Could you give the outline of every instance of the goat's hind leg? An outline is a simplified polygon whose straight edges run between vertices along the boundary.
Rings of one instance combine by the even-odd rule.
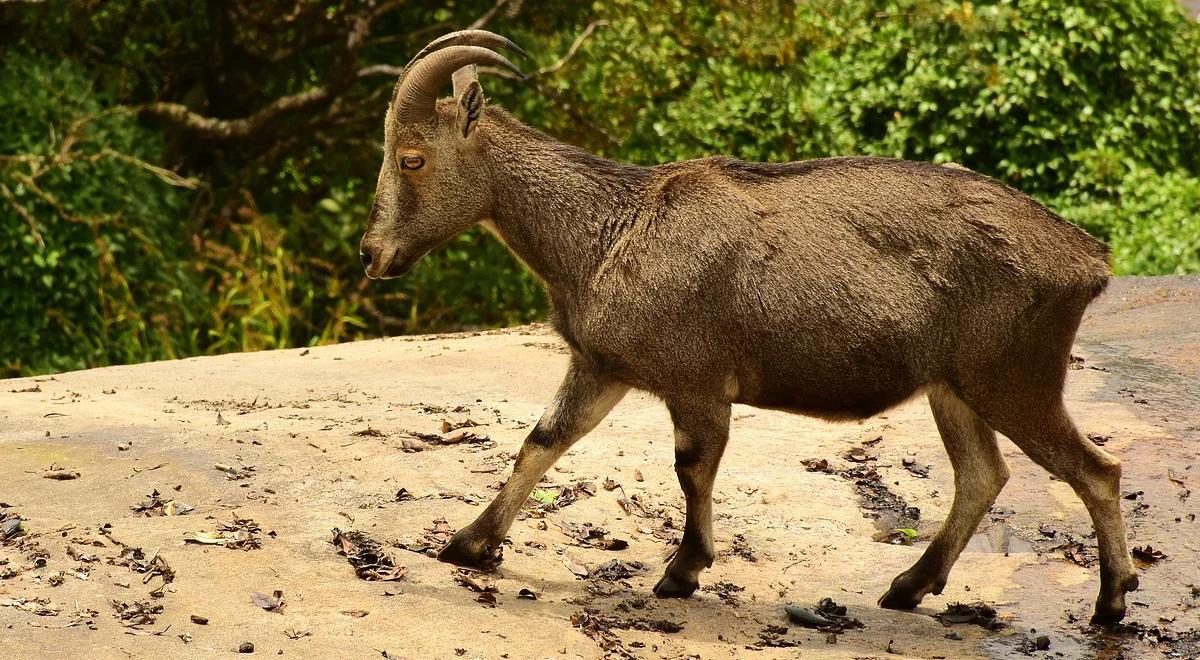
[[[935,421],[954,470],[955,488],[954,500],[946,520],[922,556],[913,566],[896,577],[888,590],[878,601],[882,607],[893,609],[913,609],[928,593],[941,594],[952,566],[1007,481],[1009,474],[1007,466],[999,451],[994,431],[956,395],[944,386],[938,385],[929,390],[928,396]]]
[[[1098,625],[1117,623],[1126,613],[1125,594],[1138,588],[1139,581],[1131,562],[1120,504],[1121,462],[1080,435],[1059,398],[1036,407],[1027,401],[1024,405],[1001,408],[989,416],[1000,430],[1034,461],[1071,486],[1087,508],[1095,529],[1100,557],[1101,584],[1091,623]]]
[[[554,401],[525,440],[517,457],[512,475],[493,501],[472,524],[458,531],[438,555],[438,560],[462,566],[485,567],[495,563],[493,554],[503,540],[519,511],[542,476],[577,440],[594,428],[627,392],[628,387],[596,374],[575,360],[571,365]]]

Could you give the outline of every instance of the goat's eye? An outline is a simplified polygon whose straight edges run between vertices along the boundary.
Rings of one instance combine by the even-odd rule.
[[[403,155],[400,159],[400,164],[402,169],[411,170],[416,170],[421,168],[424,164],[424,159],[419,156],[411,155]]]

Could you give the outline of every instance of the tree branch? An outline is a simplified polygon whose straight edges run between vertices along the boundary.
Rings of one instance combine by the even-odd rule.
[[[555,73],[568,63],[577,53],[582,45],[593,33],[597,27],[608,25],[608,21],[602,19],[591,22],[577,37],[564,55],[552,64],[538,69],[530,76],[538,76]]]
[[[481,29],[485,27],[492,21],[495,16],[505,5],[509,4],[510,0],[497,0],[494,6],[466,27],[466,29]]]
[[[25,220],[29,227],[35,242],[40,249],[45,249],[45,241],[39,229],[38,222],[26,207],[21,205],[9,188],[2,182],[0,182],[0,193],[17,213]]]
[[[224,140],[248,137],[258,132],[272,120],[283,114],[310,107],[326,101],[330,97],[329,90],[325,87],[318,87],[306,91],[280,98],[248,117],[235,119],[221,119],[206,117],[189,109],[185,105],[177,103],[158,102],[140,105],[132,108],[140,114],[157,118],[194,133],[200,137],[215,140]]]

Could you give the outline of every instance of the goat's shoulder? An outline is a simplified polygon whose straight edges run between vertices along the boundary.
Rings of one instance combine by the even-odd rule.
[[[656,166],[652,171],[643,190],[643,209],[655,217],[665,217],[696,212],[708,215],[721,215],[727,217],[739,215],[754,214],[760,211],[758,201],[747,193],[748,187],[726,175],[722,164],[731,159],[720,157],[710,157]]]

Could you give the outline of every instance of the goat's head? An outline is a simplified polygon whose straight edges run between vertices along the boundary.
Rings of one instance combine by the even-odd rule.
[[[400,77],[386,116],[383,160],[368,226],[360,244],[360,255],[368,277],[375,279],[402,276],[426,252],[488,217],[492,206],[492,188],[487,169],[483,164],[479,128],[485,101],[475,68],[476,64],[505,68],[522,75],[515,65],[489,48],[502,47],[524,53],[507,38],[482,30],[467,30],[446,35],[430,43],[408,63]],[[453,102],[438,103],[437,94],[451,78],[453,82]]]

